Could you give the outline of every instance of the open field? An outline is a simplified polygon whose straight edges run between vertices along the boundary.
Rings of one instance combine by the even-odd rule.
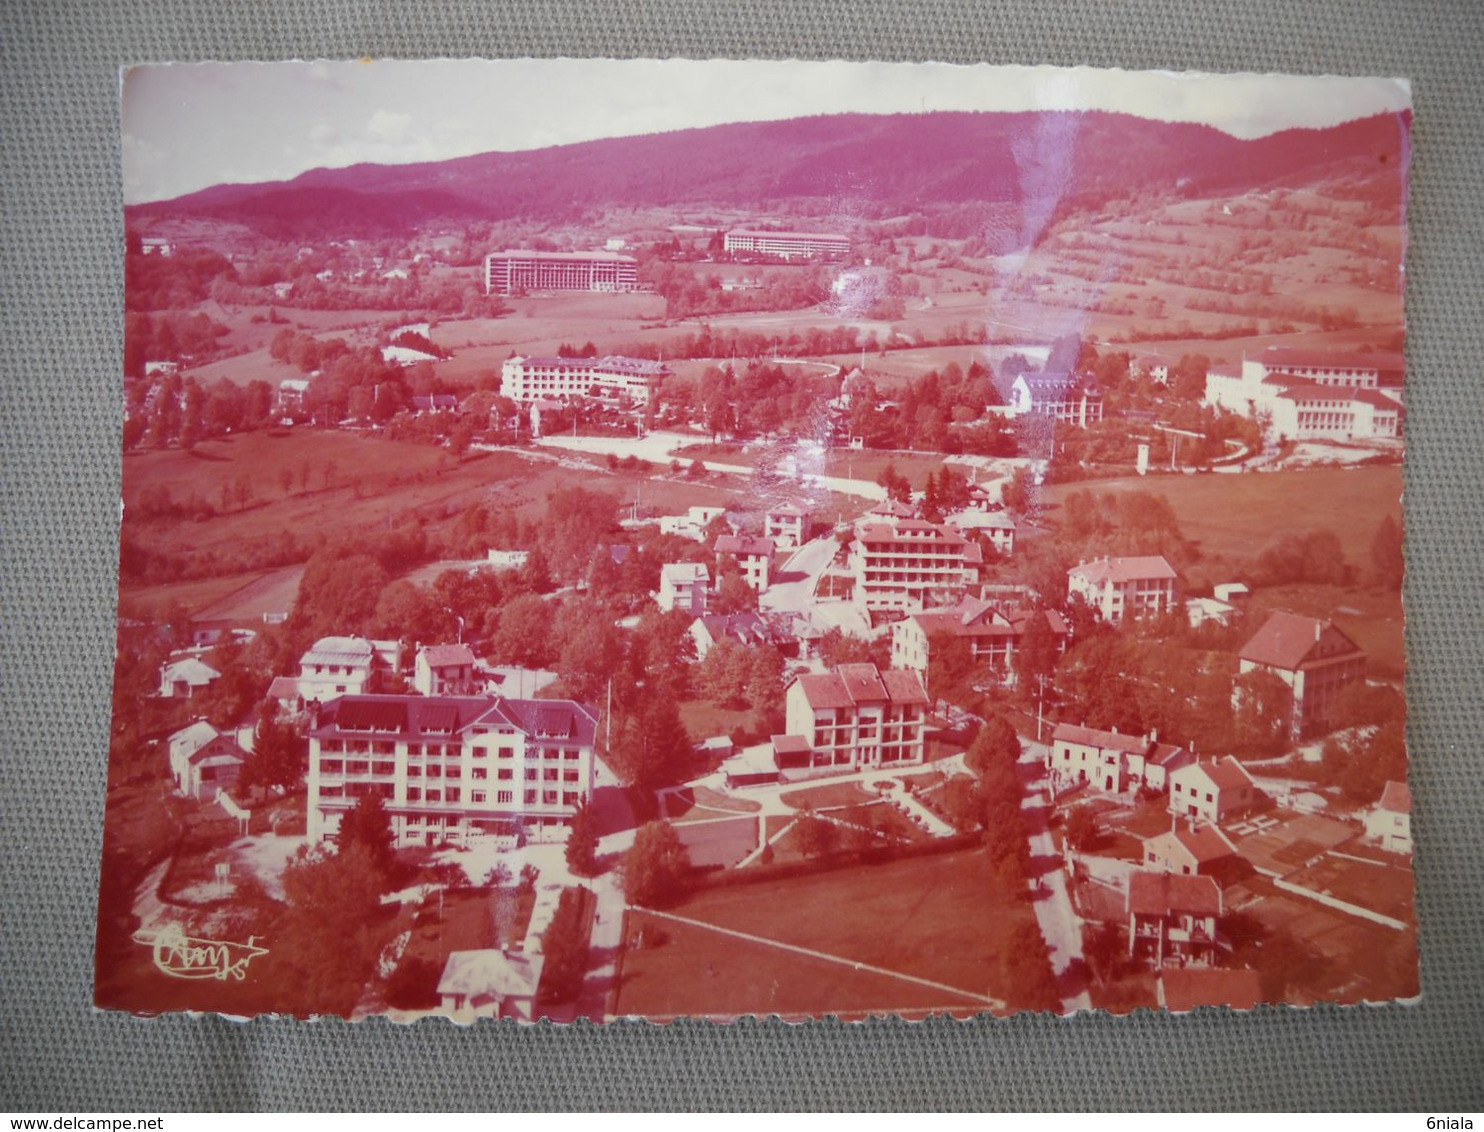
[[[673,916],[724,930],[714,932],[653,913],[631,912],[617,1013],[646,1015],[766,1013],[801,1014],[994,1009],[1015,1001],[1013,989],[1001,985],[1002,953],[1017,925],[1035,922],[1031,907],[1003,894],[982,851],[964,851],[773,881],[701,891],[669,911]],[[634,947],[639,929],[664,938],[659,947]],[[768,941],[834,957],[833,963],[759,942]]]
[[[253,554],[294,544],[284,552],[305,559],[318,539],[383,527],[406,514],[417,514],[434,531],[469,506],[489,502],[532,518],[544,513],[552,491],[574,485],[608,493],[624,505],[639,495],[644,508],[664,512],[699,503],[726,503],[737,496],[714,477],[701,483],[674,480],[506,451],[470,453],[460,462],[444,449],[343,432],[302,428],[254,432],[202,443],[189,452],[177,449],[130,453],[124,460],[125,537],[164,554],[212,556],[199,567],[208,576],[172,584],[125,588],[121,596],[126,610],[156,611],[178,599],[197,615],[210,609],[212,616],[246,618],[290,608],[298,577],[283,570],[244,572],[240,567]],[[173,504],[203,503],[221,509],[228,486],[246,478],[255,496],[244,508],[235,504],[199,521],[144,518],[140,498],[166,492]],[[221,576],[213,576],[209,563],[220,563]],[[289,476],[287,490],[278,476]]]
[[[1174,510],[1184,536],[1195,542],[1206,558],[1236,563],[1255,557],[1267,544],[1286,534],[1300,534],[1326,526],[1338,536],[1348,562],[1365,567],[1377,525],[1385,514],[1401,521],[1402,468],[1390,465],[1348,469],[1320,468],[1261,473],[1129,477],[1052,485],[1042,489],[1043,502],[1058,507],[1071,492],[1084,489],[1102,492],[1146,491],[1166,497]],[[1054,522],[1058,517],[1054,509],[1048,516]]]

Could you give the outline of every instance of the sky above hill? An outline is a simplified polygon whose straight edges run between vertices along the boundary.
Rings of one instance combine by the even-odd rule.
[[[1375,78],[1183,74],[1088,69],[782,61],[526,60],[457,60],[145,65],[126,70],[122,80],[124,193],[127,204],[166,199],[221,183],[286,180],[312,168],[371,163],[404,164],[737,122],[776,120],[819,114],[1101,109],[1161,120],[1206,123],[1243,139],[1295,127],[1320,127],[1411,107],[1406,80]]]

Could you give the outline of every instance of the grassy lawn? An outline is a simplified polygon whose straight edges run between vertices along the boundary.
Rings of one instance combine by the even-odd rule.
[[[675,828],[681,842],[685,846],[692,865],[700,868],[717,867],[730,868],[758,846],[758,820],[752,817],[701,823],[697,822],[678,822]]]
[[[1002,953],[1016,925],[1034,921],[1031,906],[1004,893],[981,851],[974,850],[699,892],[672,910],[676,915],[932,981],[1016,1004],[1014,988],[1003,986]],[[723,1015],[778,1012],[785,1015],[864,1012],[892,1009],[918,1013],[945,1008],[977,1009],[973,999],[883,975],[872,974],[636,912],[631,914],[617,1013]],[[658,930],[661,945],[634,949],[636,930],[648,924]]]
[[[931,837],[920,829],[897,808],[885,802],[876,802],[830,811],[830,817],[869,830],[882,833],[895,840],[910,843],[921,841]]]
[[[515,888],[451,890],[429,898],[417,911],[411,923],[411,937],[390,982],[397,1004],[403,1008],[437,1007],[436,987],[451,951],[513,947],[524,940],[534,903],[534,893],[520,893]]]
[[[781,795],[781,799],[785,804],[801,809],[808,807],[817,811],[828,808],[845,807],[876,801],[878,796],[866,790],[855,782],[844,782],[793,791]]]
[[[756,813],[761,809],[761,804],[752,800],[732,798],[704,787],[696,787],[675,791],[665,796],[666,817],[673,821],[693,821],[741,814]]]

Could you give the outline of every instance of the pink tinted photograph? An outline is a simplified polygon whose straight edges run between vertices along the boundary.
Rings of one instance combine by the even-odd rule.
[[[1406,80],[918,64],[567,60],[141,65],[123,73],[123,488],[116,659],[96,951],[96,1005],[136,1013],[550,1020],[929,1017],[1413,1001],[1419,996],[1403,641],[1404,263],[1411,94]]]

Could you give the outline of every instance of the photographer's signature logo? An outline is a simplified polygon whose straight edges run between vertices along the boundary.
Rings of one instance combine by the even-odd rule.
[[[177,924],[158,931],[138,931],[131,937],[135,942],[152,948],[153,961],[160,972],[175,978],[194,979],[243,980],[250,960],[267,953],[266,949],[255,945],[256,936],[249,936],[247,943],[233,943],[187,937]]]

